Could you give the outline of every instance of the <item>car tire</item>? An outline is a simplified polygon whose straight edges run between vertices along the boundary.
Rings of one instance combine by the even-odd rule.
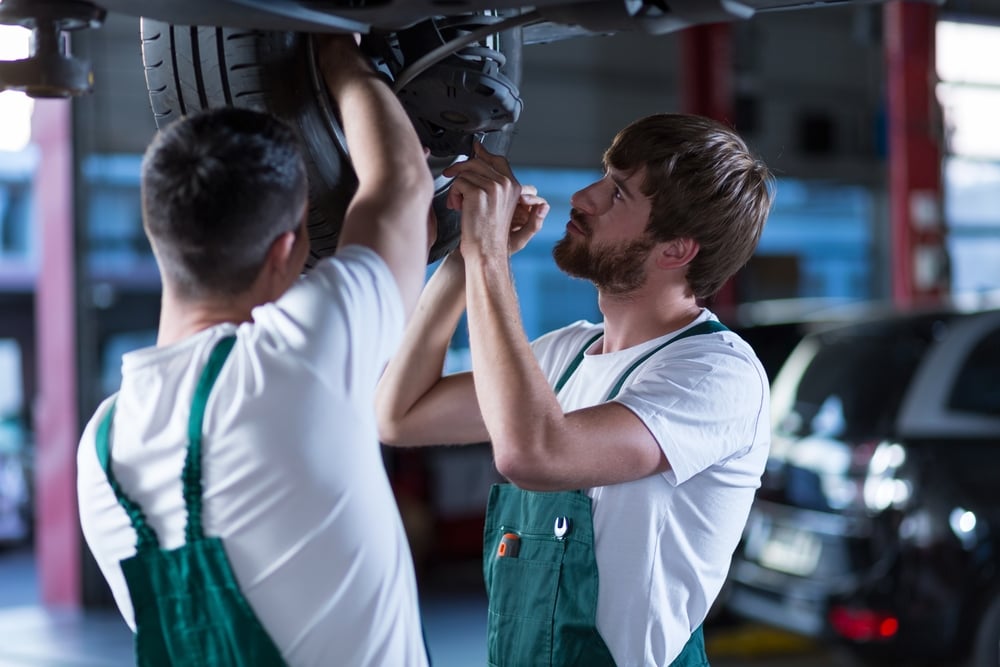
[[[343,215],[357,185],[340,125],[314,61],[311,36],[307,33],[248,30],[223,27],[184,26],[143,18],[141,22],[141,46],[149,99],[157,128],[163,128],[187,113],[226,105],[271,112],[291,124],[303,145],[310,187],[308,221],[311,249],[307,268],[335,251]],[[429,254],[428,263],[438,260],[458,245],[460,226],[458,214],[444,207],[449,181],[438,175],[434,205],[437,221],[437,238]],[[519,29],[505,33],[501,51],[506,58],[504,73],[516,85],[520,83],[522,42]],[[489,151],[506,155],[511,143],[512,127],[486,134],[482,142]]]
[[[1000,597],[996,597],[988,607],[981,617],[977,628],[972,650],[972,654],[968,663],[969,667],[995,667],[1000,664]]]

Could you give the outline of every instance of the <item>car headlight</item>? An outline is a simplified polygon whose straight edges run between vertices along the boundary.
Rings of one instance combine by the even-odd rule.
[[[912,482],[899,476],[899,471],[906,462],[906,450],[902,445],[892,442],[882,442],[875,449],[869,462],[863,486],[863,497],[866,508],[872,512],[880,512],[890,509],[901,509],[905,507],[913,495],[913,487]]]
[[[949,519],[949,526],[962,545],[965,550],[971,549],[978,542],[977,529],[978,521],[975,513],[964,508],[956,507],[950,512]]]

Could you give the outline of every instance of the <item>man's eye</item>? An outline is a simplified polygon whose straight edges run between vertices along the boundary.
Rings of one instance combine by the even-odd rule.
[[[615,199],[623,199],[623,195],[621,190],[617,187],[615,187],[614,190],[614,195],[613,195]]]

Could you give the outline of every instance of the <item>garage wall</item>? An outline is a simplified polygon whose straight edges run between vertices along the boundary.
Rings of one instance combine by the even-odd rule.
[[[877,178],[881,155],[882,63],[879,7],[836,8],[764,14],[733,25],[736,126],[773,167],[787,175],[870,180]],[[517,163],[552,166],[594,166],[615,131],[634,118],[657,111],[679,111],[680,63],[679,35],[672,34],[655,37],[621,34],[526,47],[522,90],[525,106],[510,155]]]
[[[510,153],[511,159],[519,164],[544,166],[599,167],[601,155],[616,131],[633,119],[654,112],[677,109],[679,88],[677,64],[679,55],[677,36],[672,34],[655,37],[632,34],[620,34],[612,36],[596,36],[525,47],[521,90],[524,106]]]
[[[881,7],[851,7],[763,15],[738,26],[736,33],[736,94],[756,109],[757,120],[748,135],[774,171],[793,177],[809,177],[869,183],[881,182],[884,151],[883,130],[883,91],[884,71],[881,38]]]

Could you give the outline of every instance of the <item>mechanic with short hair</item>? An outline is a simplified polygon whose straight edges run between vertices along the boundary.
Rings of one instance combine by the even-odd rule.
[[[378,375],[399,343],[418,296],[433,235],[429,213],[434,186],[421,145],[402,107],[348,34],[324,39],[318,56],[330,94],[338,107],[359,183],[342,225],[337,252],[301,276],[309,253],[307,178],[300,147],[291,129],[277,119],[255,111],[228,108],[201,112],[178,120],[157,135],[144,157],[141,182],[144,226],[160,269],[163,288],[157,345],[123,355],[121,390],[101,404],[84,431],[78,450],[78,496],[83,533],[127,623],[136,633],[137,663],[144,665],[427,665],[414,570],[400,516],[385,473],[372,405]]]
[[[731,129],[703,117],[660,113],[634,122],[620,132],[604,155],[605,176],[574,195],[566,234],[552,253],[561,270],[595,284],[604,322],[578,321],[529,343],[522,324],[508,259],[539,229],[549,207],[532,187],[519,185],[506,160],[479,147],[472,158],[444,171],[453,178],[448,205],[461,210],[461,243],[428,281],[400,350],[387,369],[376,394],[380,433],[385,442],[405,446],[491,441],[497,469],[513,483],[495,485],[488,500],[483,562],[489,599],[488,660],[490,665],[706,665],[701,626],[721,589],[762,475],[769,448],[769,388],[764,369],[748,344],[724,326],[700,301],[713,295],[752,257],[770,210],[773,187],[770,173]],[[462,314],[467,308],[472,372],[441,376],[446,350]]]

